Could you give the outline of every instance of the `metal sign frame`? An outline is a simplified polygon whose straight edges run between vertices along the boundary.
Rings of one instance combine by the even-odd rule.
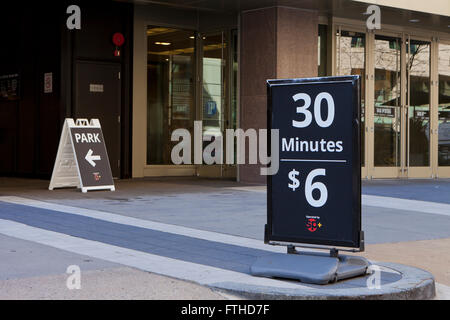
[[[277,213],[273,211],[273,176],[267,175],[267,223],[265,227],[264,243],[275,245],[284,245],[290,247],[304,247],[328,249],[340,247],[349,248],[356,248],[348,251],[360,252],[364,250],[364,234],[361,227],[361,156],[360,107],[361,102],[360,83],[360,76],[339,76],[337,77],[326,77],[295,79],[285,79],[267,80],[267,99],[268,97],[267,121],[268,135],[272,129],[279,129],[272,126],[272,115],[274,110],[272,89],[278,86],[289,86],[301,84],[311,84],[316,85],[338,83],[351,83],[352,87],[352,117],[351,121],[352,143],[351,161],[352,165],[352,178],[351,194],[352,204],[351,239],[325,239],[309,238],[301,236],[287,236],[277,235],[273,233],[273,216]],[[270,143],[271,140],[269,136],[267,140],[269,144],[268,150],[271,150]],[[339,208],[334,208],[336,212],[339,212]],[[280,160],[280,169],[283,164]],[[280,153],[281,151],[281,142],[280,144]]]

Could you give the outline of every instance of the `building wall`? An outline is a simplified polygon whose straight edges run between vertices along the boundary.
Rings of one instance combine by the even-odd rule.
[[[0,175],[36,177],[50,178],[55,159],[64,117],[74,117],[73,103],[74,95],[72,67],[78,59],[98,61],[118,61],[122,66],[122,142],[122,177],[130,176],[130,117],[131,60],[132,28],[132,4],[107,1],[76,1],[81,9],[81,30],[68,30],[66,26],[67,13],[66,9],[73,1],[49,2],[41,2],[16,4],[12,2],[2,5],[0,12],[0,35],[4,44],[0,53],[0,76],[19,73],[20,96],[18,100],[8,101],[0,98],[0,148],[2,152],[0,159]],[[113,57],[114,47],[111,40],[114,32],[124,32],[126,41],[121,58]],[[53,73],[53,89],[51,93],[44,93],[44,73]]]
[[[281,7],[273,7],[249,11],[241,13],[240,38],[240,71],[241,75],[240,88],[240,127],[245,130],[252,128],[257,130],[267,128],[267,112],[266,79],[312,77],[317,75],[318,13],[313,11]],[[245,182],[255,182],[264,183],[267,177],[259,175],[260,165],[239,165],[239,180]]]
[[[0,100],[0,148],[2,152],[0,163],[0,174],[5,175],[34,176],[47,176],[51,170],[60,132],[60,107],[59,103],[60,89],[60,21],[58,13],[62,6],[56,5],[45,9],[36,4],[17,5],[13,4],[3,4],[0,13],[0,35],[4,44],[0,53],[0,75],[19,73],[19,99],[14,101]],[[44,94],[43,89],[44,76],[46,72],[53,72],[53,92]]]

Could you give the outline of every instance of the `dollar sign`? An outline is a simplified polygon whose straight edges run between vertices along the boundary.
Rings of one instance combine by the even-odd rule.
[[[294,169],[293,170],[289,172],[288,176],[289,178],[292,182],[292,184],[290,183],[289,182],[288,187],[292,189],[292,191],[294,191],[299,187],[300,183],[296,176],[299,175],[299,172]]]

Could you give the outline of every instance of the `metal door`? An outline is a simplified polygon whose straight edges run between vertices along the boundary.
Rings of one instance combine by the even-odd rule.
[[[88,118],[86,119],[98,118],[101,124],[109,158],[113,177],[117,178],[120,177],[120,164],[121,142],[120,121],[121,95],[120,64],[114,63],[89,62],[85,61],[77,61],[75,69],[74,114],[74,118]]]

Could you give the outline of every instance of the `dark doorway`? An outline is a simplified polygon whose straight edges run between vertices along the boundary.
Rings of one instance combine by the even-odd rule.
[[[74,118],[85,118],[89,119],[96,118],[100,120],[110,162],[113,177],[120,178],[120,162],[121,144],[120,121],[121,99],[121,84],[120,75],[121,67],[119,63],[108,63],[81,61],[77,61],[75,69],[74,114]]]

